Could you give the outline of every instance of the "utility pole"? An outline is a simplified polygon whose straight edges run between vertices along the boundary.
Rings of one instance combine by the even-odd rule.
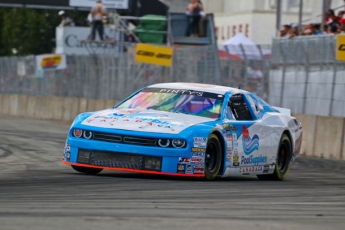
[[[276,17],[276,36],[279,37],[281,26],[281,22],[282,6],[282,1],[280,0],[276,0],[276,10],[277,8]]]
[[[303,0],[300,0],[299,8],[299,12],[298,27],[298,35],[301,35],[302,27],[302,22],[303,6]]]
[[[319,28],[323,31],[324,31],[325,23],[325,17],[326,5],[326,1],[328,0],[323,0],[322,5],[322,17],[321,21],[322,20],[321,24],[321,28]]]

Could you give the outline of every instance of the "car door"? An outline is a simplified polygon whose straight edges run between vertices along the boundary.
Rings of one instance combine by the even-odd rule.
[[[225,114],[224,127],[224,135],[226,140],[227,150],[226,160],[227,160],[226,167],[238,168],[238,173],[243,174],[256,174],[263,171],[268,160],[267,151],[267,146],[265,146],[265,135],[267,130],[263,128],[258,117],[260,117],[259,108],[256,110],[255,105],[252,100],[245,94],[239,93],[231,96],[228,102]]]

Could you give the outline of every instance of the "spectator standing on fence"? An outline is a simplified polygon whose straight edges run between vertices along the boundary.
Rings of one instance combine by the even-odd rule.
[[[65,11],[59,11],[58,14],[61,18],[61,23],[60,21],[59,27],[72,26],[74,26],[75,25],[72,19],[66,15]]]
[[[92,23],[91,40],[95,40],[96,34],[96,30],[97,30],[100,37],[100,40],[103,40],[104,28],[103,21],[103,17],[106,16],[107,16],[107,10],[105,6],[103,5],[101,0],[97,0],[97,2],[92,8],[90,12],[92,17]]]
[[[198,37],[199,35],[199,24],[201,17],[200,13],[203,11],[203,7],[199,2],[198,0],[191,0],[190,3],[187,8],[189,16],[190,16],[189,26],[189,35],[192,37]]]
[[[204,8],[201,0],[198,0],[198,3],[201,5],[202,9],[200,12],[200,16],[201,18],[199,24],[199,36],[203,37],[204,35],[205,37],[205,32],[204,23],[206,19],[206,13],[204,12]]]

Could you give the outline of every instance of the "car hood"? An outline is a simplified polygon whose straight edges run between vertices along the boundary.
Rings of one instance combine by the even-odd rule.
[[[102,128],[106,128],[128,130],[146,132],[168,133],[175,134],[179,133],[185,129],[191,126],[205,122],[214,121],[214,119],[178,113],[174,113],[154,110],[121,109],[109,109],[95,113],[81,122],[82,125]]]

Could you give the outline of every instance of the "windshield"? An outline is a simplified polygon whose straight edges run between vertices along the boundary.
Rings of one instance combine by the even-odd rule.
[[[223,95],[221,95],[196,91],[184,90],[158,89],[157,88],[146,88],[126,101],[121,104],[116,108],[123,109],[138,109],[155,110],[178,113],[182,113],[187,114],[215,119],[219,118],[223,99]]]

